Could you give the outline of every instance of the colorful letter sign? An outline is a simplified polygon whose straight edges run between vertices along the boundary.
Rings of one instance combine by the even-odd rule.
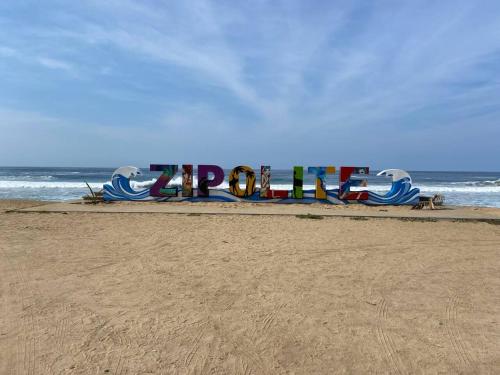
[[[233,194],[238,197],[246,197],[250,196],[254,194],[256,189],[255,186],[255,174],[252,168],[247,166],[239,166],[234,168],[231,172],[229,176],[229,191]],[[239,177],[240,173],[246,173],[246,186],[245,190],[241,190],[239,183]]]
[[[153,185],[150,190],[150,195],[156,197],[177,196],[178,188],[176,187],[167,187],[168,183],[177,172],[178,165],[151,164],[150,171],[158,171],[162,172],[161,176],[158,179]]]
[[[358,186],[367,187],[367,180],[359,178],[351,177],[353,174],[364,175],[369,175],[369,167],[341,167],[340,171],[339,190],[339,198],[347,200],[368,200],[368,192],[364,191],[358,192],[351,192],[350,187]]]
[[[260,198],[288,198],[288,190],[270,190],[271,174],[271,166],[261,166],[261,183]]]
[[[303,167],[301,166],[295,166],[293,171],[293,190],[292,197],[296,199],[302,199],[303,197]]]
[[[331,166],[325,167],[308,167],[308,173],[313,173],[316,177],[316,196],[315,194],[316,199],[326,199],[327,194],[326,189],[326,174],[334,174],[336,171],[335,167]]]
[[[202,196],[207,197],[209,196],[209,187],[215,187],[219,185],[223,182],[224,178],[224,174],[223,169],[218,166],[214,165],[198,165],[198,196]],[[209,179],[208,176],[209,173],[213,173],[214,177],[213,179]]]
[[[271,166],[261,166],[261,176],[260,187],[256,186],[255,170],[248,166],[238,166],[232,169],[228,176],[227,188],[216,188],[224,183],[224,170],[216,165],[198,165],[198,185],[194,188],[193,164],[182,164],[182,184],[173,182],[178,170],[178,164],[151,164],[150,171],[161,172],[156,181],[149,187],[136,191],[130,184],[130,180],[141,173],[137,167],[120,167],[113,173],[111,183],[104,185],[104,199],[108,201],[126,200],[139,201],[188,201],[192,202],[203,201],[236,202],[312,203],[317,202],[332,204],[362,203],[369,205],[412,205],[418,202],[420,190],[412,187],[411,178],[407,172],[397,169],[382,170],[378,175],[392,178],[392,186],[386,194],[380,194],[367,190],[352,190],[352,188],[367,187],[368,167],[340,167],[338,188],[327,189],[326,176],[336,174],[336,168],[332,166],[308,167],[307,171],[314,176],[315,183],[314,188],[304,189],[304,168],[296,165],[290,173],[291,181],[290,190],[271,190]],[[245,174],[245,188],[240,187],[241,174]]]
[[[193,195],[193,166],[190,164],[184,164],[182,167],[182,196],[185,197],[192,197]]]

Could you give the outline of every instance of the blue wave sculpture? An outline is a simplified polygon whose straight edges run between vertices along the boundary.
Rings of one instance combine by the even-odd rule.
[[[150,189],[148,188],[142,189],[138,191],[134,190],[130,185],[130,179],[141,174],[140,169],[130,166],[118,168],[112,175],[112,185],[106,184],[104,186],[103,198],[108,201],[115,200],[150,200],[153,198],[149,196]]]
[[[168,197],[154,197],[150,196],[150,187],[139,190],[133,189],[130,184],[130,179],[141,174],[140,170],[135,167],[128,166],[119,168],[113,173],[111,184],[105,184],[103,198],[107,201],[147,201],[153,200],[157,201],[194,202],[216,201],[221,202],[259,202],[289,204],[298,203],[319,203],[315,196],[315,190],[304,190],[304,199],[283,198],[265,199],[261,199],[258,190],[250,196],[242,198],[235,196],[227,189],[211,189],[209,197],[184,197],[180,196]],[[391,188],[387,193],[382,195],[369,191],[367,200],[355,201],[368,205],[410,205],[418,203],[420,192],[419,188],[412,188],[412,180],[408,173],[402,170],[396,169],[388,169],[380,172],[376,175],[383,176],[392,177],[392,184]],[[320,201],[324,203],[344,205],[350,201],[339,199],[338,193],[338,189],[327,190],[327,198]]]
[[[412,182],[411,178],[407,172],[397,169],[390,169],[381,171],[376,175],[381,176],[385,176],[392,177],[392,185],[390,190],[386,194],[382,195],[369,191],[368,190],[369,199],[360,202],[369,205],[409,205],[418,203],[420,194],[420,190],[417,188],[412,188]]]

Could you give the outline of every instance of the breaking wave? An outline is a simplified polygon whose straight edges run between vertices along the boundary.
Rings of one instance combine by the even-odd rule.
[[[486,187],[493,186],[500,187],[500,179],[496,179],[498,180],[492,180],[478,181],[466,182],[465,185],[469,186]]]
[[[50,181],[36,181],[14,180],[4,180],[0,182],[0,189],[87,189],[85,182],[72,182]],[[88,184],[94,189],[101,189],[103,184],[102,182],[94,182]]]

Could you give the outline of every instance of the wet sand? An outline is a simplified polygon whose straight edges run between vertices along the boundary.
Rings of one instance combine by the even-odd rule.
[[[488,222],[418,221],[333,217],[259,216],[179,214],[64,212],[55,213],[5,212],[12,209],[40,204],[36,202],[0,201],[0,374],[185,374],[189,373],[246,374],[381,373],[500,373],[500,226]],[[499,214],[494,208],[486,213]]]

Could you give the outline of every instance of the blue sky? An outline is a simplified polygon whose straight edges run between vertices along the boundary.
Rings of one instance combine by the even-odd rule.
[[[417,170],[500,170],[500,2],[496,1],[302,1],[216,1],[113,1],[0,1],[0,165],[53,166],[146,166],[150,163],[214,163],[223,166],[269,164],[277,168],[295,165],[350,165]]]

